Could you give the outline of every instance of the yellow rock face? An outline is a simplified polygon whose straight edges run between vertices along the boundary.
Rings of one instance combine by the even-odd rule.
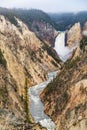
[[[79,44],[80,41],[82,36],[81,35],[81,30],[80,23],[76,23],[76,24],[72,26],[72,29],[71,27],[67,34],[67,45],[71,47],[74,45]]]
[[[7,129],[15,129],[15,125],[18,125],[19,122],[19,125],[21,120],[21,124],[20,126],[16,126],[17,128],[18,129],[28,129],[28,127],[26,128],[26,113],[25,111],[29,112],[28,111],[28,105],[26,109],[26,105],[28,102],[28,96],[26,100],[27,92],[28,87],[29,87],[35,84],[42,82],[48,78],[46,76],[48,71],[51,71],[57,69],[59,66],[58,62],[56,62],[52,56],[48,54],[47,49],[46,51],[46,47],[47,45],[49,49],[49,46],[38,39],[34,33],[30,31],[26,25],[20,20],[16,18],[15,18],[17,22],[17,26],[13,25],[12,23],[8,21],[8,19],[3,16],[0,16],[0,49],[7,64],[6,65],[6,69],[0,62],[0,111],[2,108],[2,115],[0,115],[1,118],[0,119],[0,128],[1,130],[8,117],[8,123]],[[45,129],[37,125],[31,128],[31,126],[30,125],[29,129],[33,130],[35,128],[38,130],[41,128],[41,129]],[[12,120],[13,125],[8,124],[11,122]],[[14,122],[14,118],[15,120],[17,122]],[[6,116],[6,120],[5,117],[5,115]],[[6,115],[5,114],[3,113],[6,113]]]
[[[82,52],[79,56],[79,58],[69,61],[66,63],[65,64],[60,72],[56,78],[49,84],[48,85],[46,89],[42,92],[41,97],[42,100],[45,105],[45,110],[46,114],[50,115],[50,116],[56,124],[56,130],[86,130],[87,128],[87,52],[85,51],[86,52]]]
[[[66,107],[63,112],[62,115],[59,116],[56,123],[57,125],[57,130],[64,130],[64,127],[65,127],[70,130],[86,130],[87,128],[86,121],[87,123],[87,105],[86,107],[87,103],[87,94],[86,96],[87,90],[86,92],[87,88],[87,80],[83,80],[81,81],[76,84],[74,85],[76,86],[72,86],[70,91],[71,93],[69,102],[68,102]],[[63,120],[65,125],[66,126],[63,126]],[[60,123],[61,121],[61,125]]]
[[[47,51],[43,49],[44,43],[43,43],[36,37],[34,33],[30,31],[26,25],[21,21],[19,19],[15,18],[17,21],[18,25],[17,27],[9,22],[4,16],[0,16],[0,47],[7,62],[7,67],[9,71],[13,77],[16,82],[18,86],[18,90],[20,95],[22,95],[24,90],[25,78],[27,77],[29,81],[28,87],[29,86],[30,86],[37,83],[41,82],[46,79],[46,75],[47,71],[50,71],[56,69],[55,65],[53,64],[54,62],[57,66],[58,65],[54,59],[50,56],[48,55]]]

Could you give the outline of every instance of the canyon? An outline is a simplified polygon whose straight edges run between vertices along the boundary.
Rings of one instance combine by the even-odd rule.
[[[28,124],[27,126],[28,121],[28,119],[30,123],[29,107],[28,104],[27,90],[29,86],[34,85],[46,80],[47,78],[47,74],[49,71],[56,70],[56,69],[61,67],[57,60],[55,60],[54,56],[56,56],[55,52],[45,43],[44,43],[39,39],[36,36],[33,32],[29,30],[27,26],[20,20],[15,17],[15,19],[17,22],[17,26],[16,26],[10,22],[7,18],[1,15],[0,18],[0,52],[1,55],[0,70],[1,68],[0,75],[1,76],[0,81],[1,85],[0,86],[1,96],[0,101],[1,119],[2,125],[0,125],[0,129],[5,128],[3,125],[4,122],[7,123],[9,129],[13,128],[14,130],[17,125],[17,129],[31,129],[31,128]],[[51,54],[53,54],[53,58],[48,52],[49,51],[51,51]],[[7,99],[6,100],[5,95],[7,95]],[[10,123],[11,122],[14,124],[10,125]],[[7,117],[5,120],[5,115]],[[47,46],[48,50],[48,51],[46,49]]]
[[[76,28],[76,24],[75,24],[68,33],[71,34],[72,38],[71,37],[71,42],[68,42],[68,44],[70,43],[69,47],[73,46],[74,43],[75,45],[75,38],[78,45],[78,46],[74,51],[74,52],[71,57],[73,58],[67,60],[64,64],[58,75],[53,81],[54,82],[49,83],[47,86],[40,95],[41,98],[43,103],[45,104],[45,108],[44,110],[46,114],[50,116],[55,123],[56,125],[56,130],[86,130],[87,128],[87,123],[86,125],[87,119],[87,95],[86,91],[87,87],[87,49],[87,42],[86,33],[84,33],[84,31],[86,32],[87,31],[86,27],[86,23],[83,30],[80,29],[80,32],[77,28],[78,32],[74,33],[73,34],[74,30],[73,29],[77,30],[76,29],[79,25],[78,23]],[[74,36],[74,38],[72,41],[73,35],[78,34],[78,35]],[[81,43],[79,38],[81,38],[82,37]],[[77,36],[77,38],[75,37]],[[64,52],[63,53],[64,55]]]
[[[54,128],[49,130],[86,130],[87,128],[87,21],[82,29],[79,22],[75,24],[66,31],[62,32],[57,31],[54,26],[50,22],[41,20],[37,21],[33,20],[29,26],[24,20],[20,18],[15,15],[13,20],[13,14],[10,16],[12,19],[10,19],[6,16],[2,14],[0,17],[0,129],[4,130],[9,129],[16,130],[42,130],[49,129],[48,126],[44,126],[42,120],[45,116],[49,120],[48,123],[53,123]],[[40,107],[32,105],[32,101],[36,101],[36,104],[38,101],[42,108],[44,104],[43,111],[43,117],[41,117],[41,120],[37,119],[35,120],[33,116],[36,116],[37,112],[35,108]],[[58,75],[54,76],[49,80],[50,75],[55,71],[58,71]],[[15,21],[15,24],[11,21]],[[46,120],[44,120],[44,121],[46,125]],[[40,109],[38,113],[40,113]]]

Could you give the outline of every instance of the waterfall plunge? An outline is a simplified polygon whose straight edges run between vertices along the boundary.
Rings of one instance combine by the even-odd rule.
[[[60,33],[57,37],[55,41],[55,47],[54,48],[62,61],[64,62],[72,56],[72,54],[73,50],[77,47],[75,46],[71,48],[70,48],[67,46],[65,46],[65,32],[60,32]]]

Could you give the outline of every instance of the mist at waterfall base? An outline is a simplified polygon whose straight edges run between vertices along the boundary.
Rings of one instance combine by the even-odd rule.
[[[29,88],[30,103],[30,112],[35,122],[38,123],[38,122],[44,127],[48,129],[46,130],[54,130],[55,129],[55,125],[53,121],[51,120],[49,116],[47,116],[44,112],[44,106],[42,102],[41,101],[40,97],[39,96],[42,91],[47,85],[50,81],[51,82],[52,79],[53,81],[53,77],[54,79],[57,74],[57,71],[53,72],[48,73],[48,80],[44,82],[37,85],[33,86]]]
[[[67,46],[65,46],[65,32],[59,32],[59,33],[55,41],[55,47],[54,48],[60,58],[63,62],[67,61],[72,55],[73,50],[77,47],[75,46],[71,48],[70,48]]]

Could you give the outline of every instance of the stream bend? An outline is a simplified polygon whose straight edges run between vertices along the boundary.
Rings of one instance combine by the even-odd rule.
[[[49,116],[47,116],[44,112],[44,107],[43,103],[42,103],[40,98],[39,95],[44,88],[46,87],[49,82],[51,82],[51,79],[52,81],[55,76],[56,78],[57,72],[58,71],[56,71],[48,73],[48,80],[44,82],[34,86],[30,87],[28,93],[29,91],[30,103],[30,112],[35,122],[38,123],[38,122],[44,127],[48,129],[46,130],[54,130],[55,129],[55,125],[53,121],[51,120]]]

